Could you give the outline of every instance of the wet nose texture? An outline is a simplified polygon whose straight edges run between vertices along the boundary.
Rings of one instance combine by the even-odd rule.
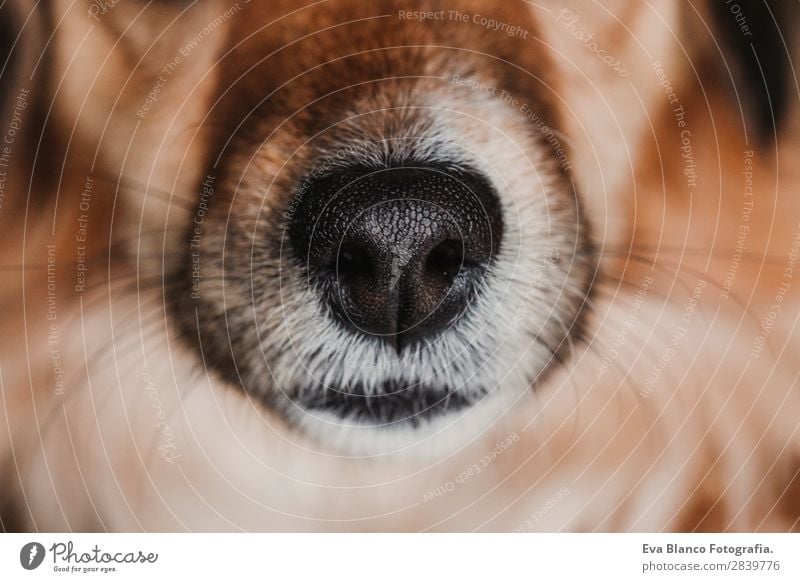
[[[319,291],[320,298],[340,322],[350,330],[389,342],[398,349],[443,332],[463,315],[485,282],[489,266],[501,243],[502,219],[497,197],[487,180],[476,171],[438,167],[405,167],[378,170],[350,169],[318,179],[296,196],[289,226],[289,240],[295,257],[306,268],[310,285]]]

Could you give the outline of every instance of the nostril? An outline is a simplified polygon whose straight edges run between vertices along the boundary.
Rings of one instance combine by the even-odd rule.
[[[347,279],[354,279],[362,277],[371,277],[374,273],[375,268],[368,252],[362,246],[348,243],[344,243],[340,248],[336,262],[336,272],[338,276]]]
[[[464,243],[459,240],[449,239],[440,243],[432,249],[425,262],[425,271],[430,275],[437,277],[443,277],[449,284],[454,280],[464,265]]]

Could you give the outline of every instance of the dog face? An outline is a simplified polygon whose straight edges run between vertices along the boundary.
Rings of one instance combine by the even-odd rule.
[[[419,16],[391,5],[366,7],[355,2],[333,4],[286,16],[277,34],[263,16],[232,37],[245,38],[220,65],[226,94],[219,100],[226,133],[211,156],[215,160],[186,244],[182,288],[173,306],[188,337],[193,337],[204,362],[291,422],[325,441],[368,450],[443,429],[465,414],[473,427],[527,396],[574,333],[593,271],[581,212],[558,129],[544,48],[526,54],[510,37],[455,21],[421,24]],[[496,20],[533,30],[534,24],[524,11],[501,11]]]
[[[189,7],[165,3],[90,4],[82,17],[63,5],[64,36],[73,39],[86,30],[86,49],[64,39],[57,60],[65,71],[80,53],[79,74],[67,75],[57,102],[61,113],[93,140],[111,173],[129,177],[141,174],[188,207],[183,213],[139,193],[127,194],[126,205],[142,214],[145,228],[157,236],[121,230],[141,248],[162,256],[170,316],[201,365],[322,442],[347,450],[376,451],[444,433],[458,441],[529,397],[580,334],[581,319],[597,270],[587,214],[618,195],[593,188],[588,200],[581,200],[563,119],[565,84],[551,58],[559,47],[525,3],[487,7],[468,0],[441,7],[392,1],[369,6],[344,0],[307,5],[204,2]],[[554,21],[565,37],[574,26],[563,7]],[[85,86],[105,116],[74,109],[87,100]],[[620,67],[602,71],[624,80]]]
[[[78,3],[60,0],[28,8],[42,27],[17,64],[22,85],[31,85],[30,170],[21,163],[13,176],[59,218],[15,237],[34,250],[33,234],[57,226],[58,304],[58,334],[86,340],[63,355],[67,398],[49,398],[51,365],[19,367],[15,388],[9,450],[16,459],[32,425],[40,429],[39,402],[58,418],[35,439],[46,450],[19,484],[33,501],[30,522],[53,524],[54,503],[69,497],[68,527],[96,527],[89,506],[115,527],[182,527],[306,527],[305,516],[372,524],[377,528],[519,527],[521,512],[533,516],[567,485],[564,515],[551,514],[537,528],[680,528],[688,501],[733,523],[755,523],[793,476],[751,482],[719,493],[722,484],[763,474],[762,464],[795,463],[794,418],[773,423],[784,381],[749,362],[750,344],[728,328],[728,311],[710,330],[695,331],[715,278],[727,281],[730,265],[715,263],[702,281],[673,249],[705,244],[706,224],[716,223],[721,247],[738,245],[740,204],[706,194],[739,177],[738,130],[718,122],[742,114],[746,134],[765,106],[758,95],[763,73],[768,98],[780,78],[765,67],[754,82],[738,61],[730,63],[742,109],[735,108],[710,63],[714,43],[697,30],[715,10],[701,4],[693,16],[677,2],[652,6],[631,0],[602,2],[379,2],[115,1]],[[739,412],[718,412],[745,361],[746,381],[772,390],[753,407],[739,390],[730,400],[768,426],[756,445],[738,432]],[[44,363],[52,364],[49,311],[30,276],[18,284],[40,310],[38,322],[23,305],[21,327]],[[86,485],[64,461],[49,492],[51,458],[72,459],[85,474],[121,477],[119,499],[98,476]],[[748,288],[747,260],[737,247],[738,263],[723,298]],[[475,504],[496,488],[525,507],[502,516],[495,503]],[[409,455],[390,465],[350,458],[400,452]],[[175,523],[151,510],[162,502],[176,508]],[[88,267],[87,283],[73,280],[78,260]],[[237,493],[218,499],[220,475]],[[399,507],[424,507],[421,513],[395,518]],[[440,498],[430,479],[457,492]],[[684,135],[698,164],[686,166]],[[758,448],[747,471],[735,464]],[[165,447],[162,464],[146,454]],[[779,129],[781,110],[767,102]],[[755,218],[747,245],[757,246]],[[701,184],[686,197],[688,179]],[[25,3],[10,3],[24,17]]]

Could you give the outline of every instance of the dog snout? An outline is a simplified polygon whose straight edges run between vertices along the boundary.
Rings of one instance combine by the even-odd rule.
[[[361,169],[341,171],[314,182],[306,192],[298,194],[297,208],[290,225],[290,240],[296,255],[307,269],[309,282],[320,291],[320,299],[334,316],[351,331],[382,339],[398,348],[442,333],[466,312],[471,301],[486,282],[491,262],[501,244],[502,222],[498,200],[488,181],[476,171],[431,167],[404,167],[376,170]]]

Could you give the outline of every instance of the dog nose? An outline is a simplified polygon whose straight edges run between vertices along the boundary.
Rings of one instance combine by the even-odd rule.
[[[289,238],[295,254],[307,269],[310,284],[319,289],[331,312],[347,327],[360,333],[383,338],[398,348],[413,341],[436,336],[461,317],[485,282],[488,268],[499,247],[502,231],[501,211],[496,195],[487,180],[477,172],[460,169],[428,167],[412,168],[405,167],[377,170],[366,169],[342,171],[314,181],[298,193],[290,209]]]

